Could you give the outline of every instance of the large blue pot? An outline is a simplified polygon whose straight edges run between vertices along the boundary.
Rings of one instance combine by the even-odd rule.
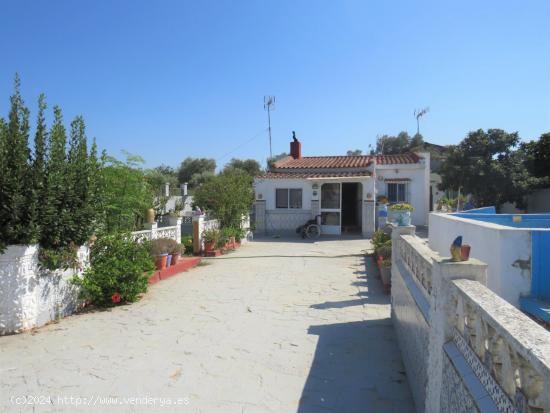
[[[409,211],[392,211],[393,218],[396,225],[399,226],[410,226],[411,224],[411,212]]]

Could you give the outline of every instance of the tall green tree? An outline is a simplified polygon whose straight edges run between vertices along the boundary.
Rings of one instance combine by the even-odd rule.
[[[235,169],[218,175],[207,181],[202,185],[196,189],[193,196],[195,205],[206,209],[215,217],[220,220],[221,225],[225,227],[234,227],[239,228],[241,223],[242,217],[250,212],[254,199],[253,181],[251,176],[242,170]]]
[[[82,116],[77,116],[71,123],[69,147],[67,159],[67,168],[66,177],[67,183],[65,192],[66,198],[66,208],[67,214],[64,223],[65,232],[63,237],[72,241],[77,245],[83,245],[92,231],[92,220],[91,211],[89,207],[89,169],[87,143],[87,139],[85,133],[85,123]]]
[[[178,178],[180,183],[184,183],[186,182],[190,184],[190,186],[196,185],[197,179],[194,180],[192,179],[194,175],[207,174],[214,174],[216,167],[216,162],[214,159],[204,158],[195,158],[187,157],[181,164],[178,171]]]
[[[441,166],[442,184],[442,189],[460,190],[464,193],[472,194],[478,206],[500,205],[505,202],[515,202],[519,207],[523,206],[524,197],[532,188],[534,180],[524,165],[524,158],[520,152],[516,151],[519,141],[518,133],[508,133],[500,129],[490,129],[486,131],[481,129],[470,132],[466,138],[457,145],[450,146],[446,159]]]
[[[120,231],[131,231],[140,229],[146,209],[154,207],[155,193],[148,181],[143,168],[144,161],[141,157],[125,152],[126,160],[120,161],[113,157],[107,157],[105,166],[103,170],[103,187],[105,231],[109,233]]]
[[[48,144],[49,154],[46,165],[46,173],[45,196],[42,202],[41,223],[42,227],[40,244],[47,248],[54,248],[68,245],[70,240],[63,239],[64,233],[64,221],[67,217],[68,202],[71,196],[66,194],[67,184],[67,178],[66,147],[67,143],[66,130],[63,124],[62,112],[59,106],[54,106],[53,110],[54,114],[54,120],[48,135]]]
[[[7,124],[3,122],[2,131],[2,178],[0,182],[1,205],[0,212],[1,241],[2,245],[19,244],[28,244],[36,241],[37,232],[36,221],[36,198],[33,189],[33,177],[31,165],[31,156],[28,144],[29,136],[29,111],[25,106],[20,91],[20,80],[17,74],[15,78],[14,93],[10,99],[10,109]]]
[[[533,176],[539,179],[537,186],[546,187],[550,186],[550,131],[541,135],[539,139],[521,144],[521,149],[525,156],[526,160],[526,167]]]
[[[402,131],[396,136],[387,135],[383,135],[377,138],[376,144],[376,148],[373,152],[372,150],[371,153],[382,154],[396,154],[405,153],[410,150],[411,137],[409,135],[406,131]]]
[[[223,172],[226,172],[234,170],[241,170],[243,171],[252,177],[256,177],[262,173],[262,170],[259,162],[253,159],[246,159],[244,160],[233,158],[225,166]]]
[[[45,111],[47,107],[45,99],[45,95],[41,93],[38,99],[38,111],[36,128],[34,140],[34,157],[32,167],[33,171],[33,186],[35,198],[37,200],[36,213],[37,229],[40,234],[42,222],[43,201],[47,195],[46,193],[47,177],[46,173],[47,151],[47,128],[45,118]],[[38,233],[38,241],[40,237]]]

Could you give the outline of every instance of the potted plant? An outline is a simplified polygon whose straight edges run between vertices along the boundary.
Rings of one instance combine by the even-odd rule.
[[[174,265],[172,262],[173,255],[172,254],[173,250],[175,249],[178,244],[174,239],[165,238],[164,240],[167,253],[167,260],[166,267],[171,267],[169,266]]]
[[[391,287],[391,259],[386,258],[382,261],[381,266],[381,277],[386,293],[389,293],[389,291]]]
[[[166,242],[166,239],[162,238],[152,240],[151,245],[151,253],[155,258],[155,266],[157,270],[161,270],[166,268],[168,254],[168,250]]]
[[[205,246],[205,252],[209,252],[214,251],[220,239],[220,231],[216,229],[208,229],[203,231],[202,236],[204,240]]]
[[[184,247],[184,252],[183,250],[182,254],[191,255],[193,254],[193,239],[191,235],[189,235],[182,237],[182,239],[181,243]]]
[[[388,198],[384,195],[379,195],[377,198],[377,202],[380,204],[388,204]]]
[[[177,264],[181,255],[185,252],[185,246],[182,244],[175,243],[172,248],[171,251],[171,265],[173,266]]]
[[[414,209],[411,204],[405,203],[398,203],[390,206],[390,211],[391,209],[393,215],[393,219],[398,226],[411,226],[411,213]]]

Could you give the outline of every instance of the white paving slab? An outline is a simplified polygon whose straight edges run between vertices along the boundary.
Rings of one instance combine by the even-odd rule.
[[[324,240],[315,243],[266,239],[256,241],[227,256],[209,260],[209,264],[157,284],[140,302],[106,311],[75,315],[31,333],[0,337],[0,411],[19,411],[244,412],[410,412],[414,409],[390,318],[389,298],[383,294],[379,280],[375,278],[370,260],[366,268],[362,253],[370,244],[364,239]],[[24,395],[42,398],[25,400]]]

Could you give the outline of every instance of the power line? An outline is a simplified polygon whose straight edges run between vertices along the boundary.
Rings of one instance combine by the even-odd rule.
[[[226,153],[222,156],[216,159],[216,161],[219,161],[225,158],[229,155],[233,153],[247,144],[258,138],[261,134],[265,133],[266,129],[264,128],[253,136],[253,137],[243,142],[230,151]]]

